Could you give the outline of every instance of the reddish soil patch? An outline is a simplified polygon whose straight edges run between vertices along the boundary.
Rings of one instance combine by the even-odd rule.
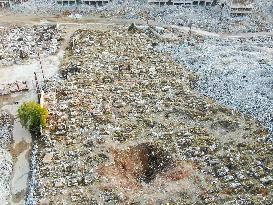
[[[197,174],[197,172],[192,163],[184,162],[175,162],[169,154],[163,150],[158,148],[154,145],[144,143],[136,146],[131,146],[126,149],[120,150],[116,149],[112,150],[112,163],[110,164],[101,166],[97,171],[97,172],[102,178],[106,180],[101,188],[105,190],[112,190],[117,189],[124,193],[127,197],[139,195],[140,192],[144,192],[147,196],[149,195],[154,197],[156,196],[161,197],[160,189],[164,189],[165,191],[174,193],[187,190],[191,186],[195,186]],[[147,189],[147,192],[143,191]]]

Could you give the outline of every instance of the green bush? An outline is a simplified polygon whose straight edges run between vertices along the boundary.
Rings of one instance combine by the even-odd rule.
[[[128,31],[134,33],[137,31],[137,28],[133,22],[128,28]]]
[[[31,102],[26,102],[22,104],[18,110],[18,116],[23,127],[24,127],[29,130],[32,134],[36,134],[40,132],[40,127],[45,127],[46,123],[46,120],[48,115],[48,111],[44,108],[41,107],[40,104],[37,103],[33,101],[29,101]]]

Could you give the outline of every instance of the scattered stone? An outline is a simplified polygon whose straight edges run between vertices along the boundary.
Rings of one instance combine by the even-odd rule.
[[[21,64],[25,63],[31,59],[35,59],[39,58],[39,55],[49,55],[56,54],[60,46],[60,42],[62,39],[61,34],[62,36],[62,30],[58,29],[56,25],[40,25],[36,26],[16,26],[4,27],[0,32],[0,66],[7,66],[11,65],[15,63],[17,64]]]
[[[11,190],[10,184],[12,173],[13,160],[11,155],[9,152],[10,148],[11,150],[12,136],[13,124],[13,120],[9,114],[5,112],[0,112],[0,191],[0,201],[1,203],[6,201],[6,200],[10,195],[10,188]]]
[[[45,83],[45,105],[49,110],[48,126],[43,132],[43,143],[39,143],[36,200],[43,199],[62,203],[83,204],[98,203],[102,204],[137,203],[147,204],[147,202],[189,204],[197,201],[203,204],[219,204],[224,202],[232,204],[245,198],[251,202],[269,203],[273,194],[265,191],[272,188],[271,182],[265,184],[259,180],[266,176],[272,176],[272,172],[265,167],[270,167],[272,143],[268,138],[268,134],[261,125],[237,112],[219,105],[191,89],[192,74],[176,63],[168,55],[159,53],[151,46],[159,43],[159,39],[139,30],[134,33],[116,29],[112,31],[99,31],[79,30],[72,37],[70,46],[67,50],[60,77],[56,76]],[[43,163],[46,153],[54,153],[50,163]],[[260,193],[267,194],[267,198],[261,198]],[[76,71],[70,68],[77,67]]]

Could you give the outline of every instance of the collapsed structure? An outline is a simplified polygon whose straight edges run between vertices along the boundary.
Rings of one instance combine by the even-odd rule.
[[[64,6],[66,5],[67,6],[79,4],[94,5],[103,5],[110,2],[112,0],[56,0],[56,3]]]
[[[10,0],[0,0],[0,7],[5,7],[10,5]]]
[[[142,4],[168,5],[176,5],[184,7],[208,7],[216,5],[219,5],[222,9],[225,7],[231,15],[244,15],[251,14],[254,8],[254,5],[253,0],[147,0]],[[59,5],[64,6],[73,6],[82,4],[87,5],[102,6],[112,1],[113,0],[55,0],[54,2]],[[21,3],[28,1],[29,0],[0,0],[0,7],[4,7],[9,6],[12,4]],[[48,2],[48,4],[51,4],[52,2]]]
[[[233,1],[229,1],[228,4],[229,11],[231,15],[242,15],[251,14],[254,8],[254,4],[253,1],[237,0],[231,0]]]
[[[0,7],[6,7],[11,5],[12,4],[22,3],[27,1],[29,0],[0,0]]]
[[[223,8],[223,7],[227,7],[230,14],[235,15],[240,15],[251,14],[254,7],[253,1],[243,0],[148,0],[149,5],[150,4],[165,5],[179,5],[187,7],[198,6],[210,6],[218,4]]]
[[[148,3],[152,4],[165,5],[174,5],[191,6],[211,6],[213,2],[213,0],[148,0]]]
[[[15,61],[17,64],[21,64],[31,59],[38,59],[38,54],[47,55],[57,54],[56,53],[60,45],[60,41],[62,40],[60,29],[58,29],[56,25],[43,25],[37,26],[32,27],[28,26],[23,27],[17,26],[11,26],[7,28],[1,29],[0,34],[0,66],[4,65],[5,66],[12,65]]]

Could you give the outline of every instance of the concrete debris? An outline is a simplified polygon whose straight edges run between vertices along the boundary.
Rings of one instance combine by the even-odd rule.
[[[166,6],[151,5],[145,0],[125,0],[127,1],[119,0],[114,0],[101,7],[95,7],[87,5],[70,6],[70,7],[58,5],[55,1],[29,0],[29,1],[19,5],[15,5],[10,9],[14,12],[18,13],[49,14],[54,15],[68,13],[77,13],[85,15],[91,14],[106,17],[120,17],[130,19],[155,21],[162,23],[179,25],[187,27],[191,25],[194,27],[202,28],[208,31],[215,32],[248,32],[271,31],[273,30],[272,22],[273,18],[272,1],[264,0],[254,0],[254,7],[251,14],[244,16],[233,16],[229,13],[240,11],[231,11],[231,7],[226,4],[218,4],[214,6],[206,7],[201,6],[193,7],[186,7],[174,5],[164,5]],[[201,3],[206,1],[197,1]]]
[[[73,19],[76,19],[77,20],[82,18],[82,15],[80,14],[70,14],[69,17]]]
[[[48,126],[43,131],[41,143],[37,143],[37,183],[33,200],[37,203],[58,204],[189,204],[239,204],[243,201],[249,204],[269,204],[273,201],[272,191],[272,142],[266,130],[256,122],[233,110],[218,105],[207,97],[201,96],[189,87],[197,78],[179,64],[175,63],[169,55],[158,53],[155,49],[159,43],[158,38],[150,38],[144,33],[137,30],[130,32],[126,30],[99,31],[79,30],[72,36],[73,41],[67,49],[60,76],[53,78],[45,83],[45,91],[44,104],[49,110]]]
[[[40,54],[45,55],[49,55],[56,54],[60,45],[60,41],[62,40],[61,33],[62,33],[60,29],[58,29],[56,25],[41,25],[37,26],[16,26],[6,27],[0,30],[0,66],[6,66],[11,65],[15,63],[17,64],[21,64],[33,58],[38,58]]]
[[[18,92],[24,91],[28,91],[29,89],[26,81],[20,82],[17,81],[17,82],[9,84],[0,85],[0,96],[7,95]]]
[[[5,112],[1,112],[0,115],[0,191],[0,202],[1,204],[5,204],[7,198],[9,197],[10,193],[10,185],[12,170],[12,166],[13,162],[11,154],[9,153],[10,147],[11,149],[12,138],[13,120],[10,115]]]
[[[238,37],[226,39],[211,37],[207,37],[200,41],[200,37],[192,36],[190,44],[187,38],[179,44],[171,44],[164,46],[158,46],[158,49],[164,52],[168,51],[172,53],[175,60],[186,66],[186,68],[195,72],[199,78],[196,85],[201,92],[203,94],[214,99],[220,103],[226,105],[255,118],[273,133],[273,99],[272,90],[273,84],[272,77],[273,59],[272,61],[273,49],[273,36],[253,37]]]
[[[229,14],[231,9],[221,4],[209,7],[182,7],[178,5],[149,5],[147,1],[119,0],[113,1],[102,7],[94,7],[90,5],[57,5],[55,0],[30,0],[19,5],[11,5],[10,10],[16,13],[22,13],[67,16],[68,21],[79,22],[90,14],[104,17],[134,19],[136,24],[132,24],[128,29],[112,28],[108,31],[80,30],[74,33],[66,49],[59,74],[43,82],[44,93],[42,102],[49,112],[47,127],[42,132],[41,139],[33,141],[31,157],[31,170],[26,204],[76,204],[81,205],[104,204],[273,204],[273,164],[272,160],[273,138],[273,123],[272,70],[273,40],[270,35],[261,37],[259,33],[253,34],[249,32],[273,31],[272,1],[256,0],[249,15],[236,17]],[[31,59],[38,59],[40,54],[45,56],[57,53],[62,39],[62,30],[55,25],[42,25],[36,26],[14,26],[0,30],[0,66],[28,63]],[[13,161],[10,148],[12,139],[13,119],[6,113],[0,113],[0,204],[4,204],[10,195],[10,185]],[[0,96],[29,89],[26,82],[18,82],[0,86]],[[145,25],[138,26],[139,20],[146,21]],[[39,68],[38,60],[34,66]],[[49,60],[48,67],[54,63]],[[225,32],[233,32],[232,36]],[[67,3],[61,0],[61,4]]]

